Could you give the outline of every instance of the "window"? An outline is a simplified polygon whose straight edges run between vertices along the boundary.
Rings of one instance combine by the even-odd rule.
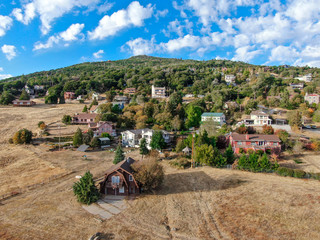
[[[119,184],[120,182],[120,177],[118,176],[112,176],[112,183],[115,184]]]
[[[133,176],[131,175],[129,175],[129,181],[133,181]]]
[[[124,187],[120,187],[122,188],[119,188],[119,193],[124,193]]]
[[[264,142],[263,141],[259,141],[259,146],[265,145],[264,144]]]
[[[242,142],[240,141],[237,142],[238,145],[242,145]]]

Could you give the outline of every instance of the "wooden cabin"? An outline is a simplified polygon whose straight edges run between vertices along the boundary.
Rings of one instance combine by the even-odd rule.
[[[13,102],[13,106],[19,107],[17,106],[24,107],[29,107],[37,104],[36,103],[36,102],[29,100],[14,100]]]
[[[133,171],[131,167],[135,160],[129,157],[126,160],[122,161],[115,165],[110,168],[106,173],[103,181],[99,183],[100,185],[100,193],[108,195],[122,195],[127,196],[140,194],[140,188],[138,184],[133,175]]]

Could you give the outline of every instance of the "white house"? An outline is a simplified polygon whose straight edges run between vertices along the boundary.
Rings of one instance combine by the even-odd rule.
[[[295,77],[295,79],[297,79],[301,81],[307,82],[311,82],[312,80],[312,75],[310,72],[309,74],[299,77]]]
[[[121,133],[122,137],[122,145],[126,147],[139,147],[140,142],[142,138],[145,138],[146,140],[147,146],[150,150],[150,145],[152,137],[155,131],[151,129],[146,128],[144,129],[128,130]],[[162,130],[161,130],[163,138],[167,144],[171,142],[171,135],[169,132]]]
[[[319,104],[320,100],[320,95],[316,94],[309,94],[307,93],[304,98],[305,102],[308,102],[310,104],[314,104],[312,103]]]
[[[201,115],[201,120],[202,122],[209,121],[213,121],[219,124],[219,125],[223,125],[225,122],[226,121],[224,113],[218,113],[206,112]]]
[[[225,81],[230,84],[235,83],[236,76],[232,75],[225,75]]]
[[[152,98],[166,98],[166,88],[164,87],[155,87],[153,84],[152,87]]]
[[[296,83],[291,83],[289,84],[292,89],[297,89],[302,90],[304,87],[304,83],[294,84]]]
[[[92,100],[96,99],[97,101],[102,99],[100,95],[97,93],[93,93],[92,96]]]
[[[267,125],[271,125],[272,120],[269,117],[269,115],[262,111],[253,111],[251,114],[249,119],[245,119],[244,122],[247,125],[260,126]]]

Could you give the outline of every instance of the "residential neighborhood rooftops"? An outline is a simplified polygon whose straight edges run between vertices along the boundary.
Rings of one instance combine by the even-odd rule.
[[[203,117],[220,117],[224,115],[224,113],[210,112],[206,112],[201,115]]]

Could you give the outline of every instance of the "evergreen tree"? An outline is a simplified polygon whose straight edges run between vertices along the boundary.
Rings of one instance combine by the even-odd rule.
[[[224,154],[224,155],[226,159],[228,164],[233,164],[233,163],[235,159],[234,153],[230,144],[226,149],[225,153]]]
[[[82,132],[80,128],[78,128],[73,138],[73,145],[77,147],[81,145],[82,143],[83,145],[83,137]]]
[[[147,147],[146,139],[145,138],[142,138],[141,142],[140,140],[140,147],[139,145],[140,151],[141,156],[142,154],[142,159],[143,157],[143,156],[148,154],[149,152],[148,148]]]
[[[87,106],[85,105],[82,111],[82,112],[87,113],[88,111]]]
[[[162,149],[166,147],[166,144],[161,131],[155,131],[153,135],[150,143],[150,147],[153,149],[161,150]]]
[[[90,145],[92,148],[96,148],[101,146],[101,145],[100,141],[98,137],[93,137],[90,143]]]
[[[19,100],[30,100],[30,96],[29,95],[25,89],[23,89],[21,94],[19,98]]]
[[[11,92],[9,91],[4,91],[1,96],[0,99],[0,104],[5,105],[11,104],[12,102],[15,98]]]
[[[73,188],[74,195],[76,195],[79,202],[82,203],[89,205],[92,203],[96,202],[99,198],[100,195],[98,190],[93,179],[92,175],[89,171],[85,173],[85,174],[78,182],[74,183]]]
[[[121,144],[119,144],[116,150],[114,159],[113,163],[116,164],[124,160],[124,157],[125,159],[124,153],[122,149]]]

